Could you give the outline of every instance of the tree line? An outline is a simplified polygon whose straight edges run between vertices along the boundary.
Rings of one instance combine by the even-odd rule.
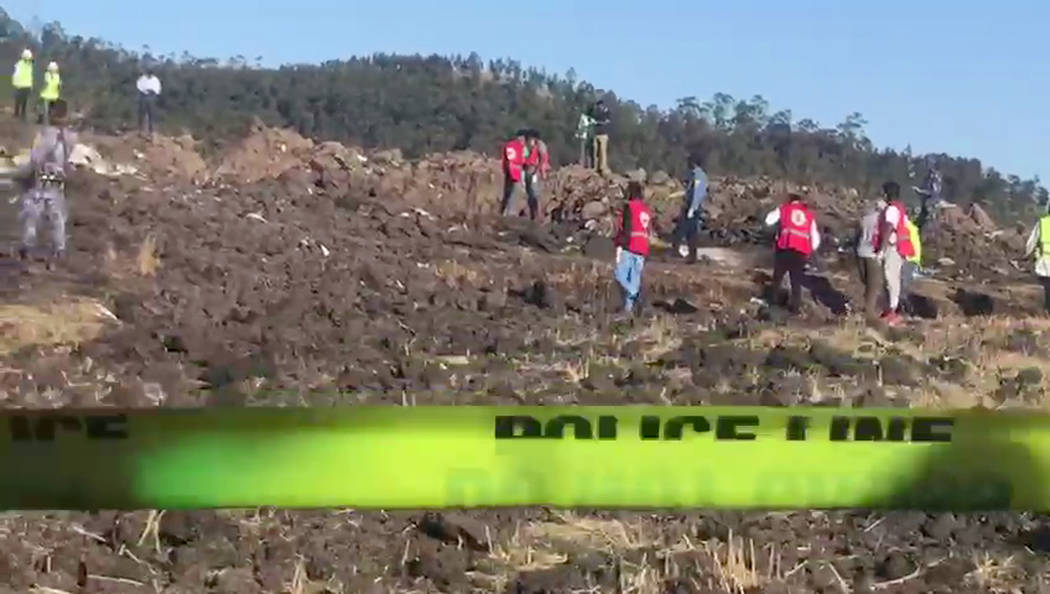
[[[152,66],[163,83],[159,117],[161,129],[170,133],[190,132],[212,150],[244,134],[255,117],[269,125],[294,128],[305,136],[371,147],[398,147],[410,158],[433,152],[467,149],[494,155],[510,133],[525,126],[541,131],[555,164],[566,164],[578,159],[577,118],[596,98],[603,97],[613,113],[609,164],[618,172],[641,167],[683,176],[690,154],[704,154],[709,174],[741,176],[766,175],[803,183],[849,186],[870,195],[887,179],[897,179],[904,188],[922,181],[926,173],[924,156],[875,147],[865,133],[866,120],[856,112],[832,128],[807,119],[796,119],[790,110],[773,112],[763,97],[737,98],[721,92],[708,99],[682,97],[672,108],[645,107],[577,79],[576,74],[554,75],[505,59],[485,61],[475,53],[468,56],[375,55],[315,64],[265,68],[242,56],[224,60],[130,51],[103,40],[67,34],[58,22],[45,25],[35,37],[0,9],[0,59],[12,64],[25,46],[35,49],[38,70],[51,59],[61,64],[66,97],[88,126],[107,132],[120,132],[134,126],[136,113],[135,81],[146,64]],[[983,165],[979,159],[939,155],[947,200],[980,203],[1001,222],[1029,216],[1047,203],[1048,193],[1038,179],[1023,180]]]

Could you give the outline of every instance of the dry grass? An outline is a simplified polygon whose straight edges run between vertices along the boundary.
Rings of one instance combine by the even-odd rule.
[[[475,269],[465,266],[454,260],[444,260],[435,266],[435,275],[451,287],[457,287],[463,284],[476,285],[482,275]]]
[[[778,551],[771,545],[761,549],[756,548],[754,541],[729,534],[728,542],[708,542],[694,543],[686,536],[672,546],[663,545],[658,528],[647,532],[642,522],[632,523],[619,520],[580,516],[570,512],[556,514],[552,521],[541,521],[518,526],[508,543],[494,545],[491,557],[504,571],[498,575],[477,575],[501,592],[517,572],[547,569],[565,563],[575,551],[600,551],[617,560],[621,577],[617,591],[633,594],[658,594],[666,590],[668,579],[685,579],[701,590],[719,587],[726,592],[743,593],[785,579]]]
[[[610,550],[620,552],[652,545],[655,541],[647,539],[641,526],[630,526],[618,520],[612,520],[590,517],[582,517],[570,512],[557,515],[557,522],[540,522],[529,525],[526,529],[526,535],[533,541],[551,542],[567,544],[582,548]]]
[[[0,355],[8,354],[30,346],[77,345],[95,338],[110,324],[116,320],[115,316],[99,302],[87,298],[44,305],[0,304]]]
[[[985,553],[976,557],[973,560],[977,568],[965,577],[965,582],[977,586],[985,591],[996,593],[1010,593],[1018,591],[1016,584],[1023,578],[1024,572],[1015,562],[1013,556],[1003,558],[989,553]]]
[[[764,585],[779,575],[779,563],[775,557],[775,551],[770,550],[769,572],[765,574],[758,571],[756,550],[752,539],[735,538],[730,530],[728,542],[724,544],[712,545],[706,542],[704,547],[714,563],[720,585],[725,591],[743,594],[745,592]]]
[[[159,259],[157,255],[156,236],[151,233],[145,237],[140,245],[136,258],[136,266],[138,274],[142,276],[153,276],[159,266]]]
[[[631,337],[640,342],[643,346],[641,353],[646,361],[651,361],[679,348],[682,342],[680,322],[675,320],[673,316],[664,314],[657,314],[651,320]]]

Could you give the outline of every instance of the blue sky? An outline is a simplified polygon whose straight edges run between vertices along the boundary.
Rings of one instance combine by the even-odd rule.
[[[868,134],[879,147],[903,148],[910,143],[916,153],[939,152],[978,158],[1004,172],[1050,180],[1050,64],[1047,39],[1050,1],[1003,0],[993,4],[971,0],[910,2],[899,0],[702,1],[698,0],[530,0],[521,3],[436,0],[279,2],[271,0],[180,0],[176,2],[139,2],[108,0],[17,0],[2,3],[12,16],[26,24],[35,14],[43,21],[59,20],[69,33],[103,38],[137,51],[147,44],[157,53],[188,51],[201,57],[262,56],[265,63],[313,62],[379,52],[464,54],[476,51],[485,59],[507,57],[560,74],[574,67],[579,77],[645,105],[671,106],[676,98],[693,95],[704,99],[721,90],[739,98],[762,94],[774,110],[791,108],[796,119],[807,117],[832,126],[857,110],[869,121]]]

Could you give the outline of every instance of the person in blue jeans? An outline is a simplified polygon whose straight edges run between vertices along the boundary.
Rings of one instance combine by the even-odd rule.
[[[624,311],[629,314],[633,313],[640,293],[643,267],[650,251],[650,234],[652,214],[644,199],[644,190],[640,182],[631,181],[627,188],[627,202],[622,214],[619,231],[614,242],[617,246],[615,276],[624,293]]]
[[[683,240],[687,242],[689,259],[694,262],[697,257],[697,243],[700,227],[703,221],[703,204],[707,197],[708,187],[708,178],[702,167],[702,161],[700,155],[693,155],[690,159],[690,170],[689,177],[686,182],[685,196],[681,214],[674,233],[672,249],[674,253],[679,253]]]

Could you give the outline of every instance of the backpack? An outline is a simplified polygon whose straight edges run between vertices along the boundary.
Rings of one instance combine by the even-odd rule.
[[[46,155],[43,162],[38,166],[37,177],[39,185],[45,187],[64,186],[66,180],[70,150],[66,138],[64,128],[59,128],[58,138]],[[59,148],[63,149],[59,156]]]

